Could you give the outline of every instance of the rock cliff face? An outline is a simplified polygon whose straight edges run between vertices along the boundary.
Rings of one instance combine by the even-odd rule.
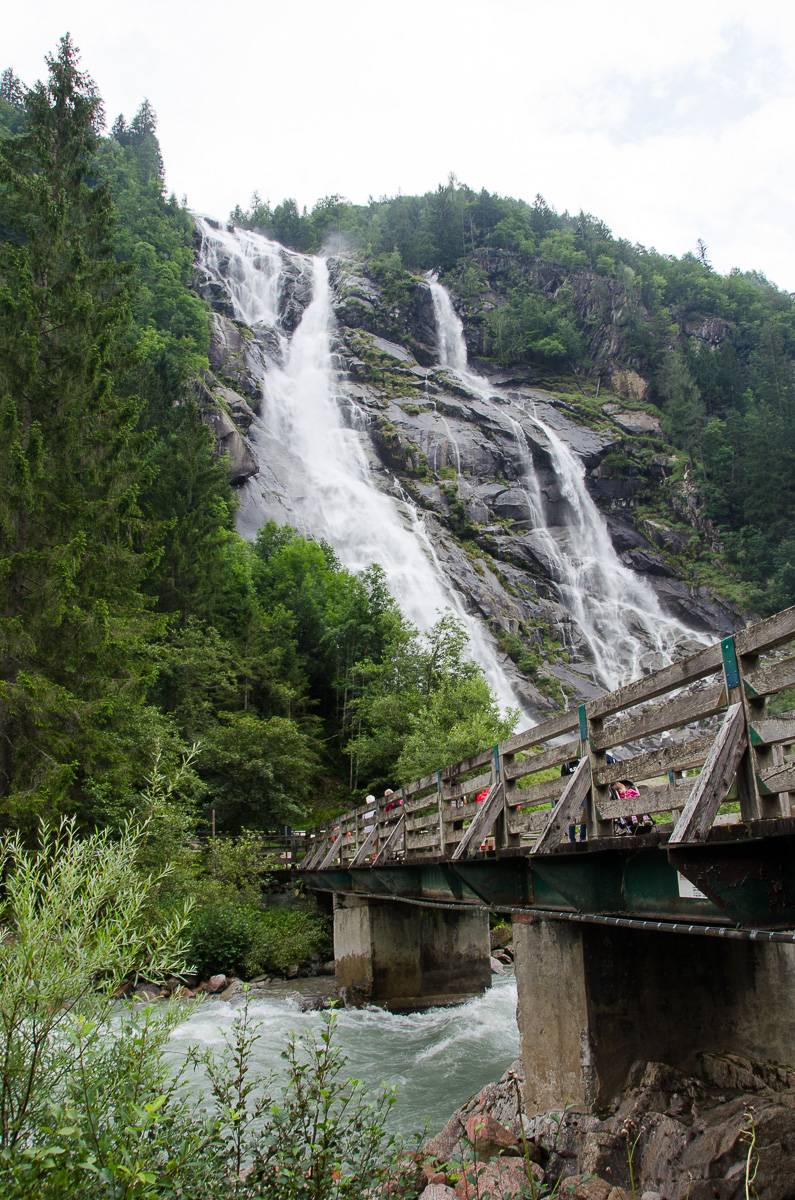
[[[524,480],[530,450],[551,536],[563,539],[566,506],[545,435],[526,416],[533,411],[583,461],[589,491],[603,513],[621,562],[646,578],[667,612],[701,633],[720,637],[737,625],[740,614],[688,574],[688,565],[710,532],[696,529],[681,484],[671,482],[678,463],[661,432],[657,414],[643,400],[643,381],[630,371],[617,372],[614,390],[586,396],[576,380],[541,381],[525,368],[497,371],[484,361],[476,367],[494,386],[495,396],[479,395],[438,365],[437,330],[430,285],[417,278],[400,306],[393,303],[354,256],[328,260],[335,325],[332,338],[339,402],[349,421],[366,436],[374,479],[382,491],[408,496],[423,513],[427,534],[449,579],[498,640],[507,669],[525,705],[537,711],[552,710],[603,691],[588,645],[563,603],[549,560],[549,545],[534,527]],[[282,522],[291,520],[280,479],[290,467],[288,451],[260,436],[258,463],[245,437],[262,403],[262,374],[281,352],[271,330],[246,328],[233,318],[229,297],[199,265],[194,285],[211,309],[210,375],[201,387],[207,417],[229,459],[231,480],[256,488],[262,514]],[[286,255],[279,302],[280,324],[286,338],[296,329],[312,297],[308,274]],[[470,352],[480,350],[477,323],[467,329]]]

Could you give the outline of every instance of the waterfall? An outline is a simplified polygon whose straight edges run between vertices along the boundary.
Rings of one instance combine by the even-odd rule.
[[[512,395],[511,400],[543,438],[567,513],[565,528],[550,526],[527,436],[520,422],[509,416],[505,418],[516,441],[524,468],[524,491],[530,515],[533,538],[546,559],[563,604],[580,629],[590,649],[601,681],[609,691],[642,673],[643,667],[656,668],[672,661],[679,643],[703,639],[663,612],[652,588],[621,562],[612,543],[605,522],[586,487],[584,464],[549,425],[539,417],[532,402],[518,401]],[[429,280],[437,324],[440,367],[455,372],[478,398],[509,400],[484,378],[469,370],[463,327],[443,286],[430,274]]]
[[[264,355],[262,414],[252,423],[248,436],[263,470],[244,485],[237,524],[242,534],[250,538],[272,516],[288,522],[304,535],[328,541],[345,567],[355,572],[377,562],[385,571],[387,586],[407,618],[422,631],[427,631],[445,608],[450,608],[467,631],[472,657],[483,667],[488,683],[503,708],[519,704],[487,635],[477,619],[466,611],[460,595],[447,584],[418,513],[404,495],[393,497],[378,490],[368,459],[374,452],[360,420],[343,421],[341,409],[343,402],[332,352],[333,317],[327,264],[323,258],[299,255],[253,232],[219,230],[197,217],[202,237],[202,264],[208,275],[230,295],[237,319],[254,330]],[[291,338],[285,333],[282,316],[288,282],[312,295]]]

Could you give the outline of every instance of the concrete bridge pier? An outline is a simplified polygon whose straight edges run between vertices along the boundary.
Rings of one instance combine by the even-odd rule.
[[[392,1010],[423,1008],[462,1000],[485,991],[491,981],[488,915],[483,909],[469,913],[404,904],[394,900],[334,894],[334,944],[337,981],[346,1004],[376,1003]]]
[[[566,1099],[576,1109],[595,1109],[607,1103],[623,1088],[628,1069],[636,1059],[660,1061],[684,1070],[696,1069],[698,1052],[734,1053],[790,1066],[795,1065],[795,1027],[791,1018],[795,979],[795,945],[623,928],[538,918],[524,914],[514,917],[514,944],[526,1106],[529,1114],[560,1108]]]

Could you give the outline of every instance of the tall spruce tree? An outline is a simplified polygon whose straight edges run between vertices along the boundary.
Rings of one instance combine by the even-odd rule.
[[[114,372],[120,365],[128,316],[128,285],[112,251],[113,211],[109,190],[92,179],[91,164],[103,118],[101,101],[90,78],[79,69],[79,55],[67,34],[56,56],[48,56],[49,78],[25,94],[25,132],[0,142],[0,300],[0,615],[0,821],[14,822],[71,805],[85,785],[114,769],[114,731],[124,719],[124,707],[137,696],[153,620],[138,592],[146,563],[146,534],[136,500],[143,481],[135,432],[138,404],[114,392]]]

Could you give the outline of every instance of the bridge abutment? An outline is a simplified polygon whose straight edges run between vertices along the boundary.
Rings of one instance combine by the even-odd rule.
[[[531,915],[514,917],[514,946],[527,1111],[533,1113],[561,1107],[565,1099],[576,1108],[595,1108],[610,1101],[624,1085],[629,1066],[637,1059],[664,1062],[683,1069],[694,1069],[699,1052],[733,1053],[795,1066],[795,1032],[791,1020],[791,999],[795,989],[795,947],[782,944],[622,928],[543,919]]]
[[[491,981],[488,915],[482,910],[470,913],[403,904],[397,901],[334,894],[334,941],[337,982],[348,1003],[377,1003],[393,1009],[413,1009],[454,1002],[485,991]]]

